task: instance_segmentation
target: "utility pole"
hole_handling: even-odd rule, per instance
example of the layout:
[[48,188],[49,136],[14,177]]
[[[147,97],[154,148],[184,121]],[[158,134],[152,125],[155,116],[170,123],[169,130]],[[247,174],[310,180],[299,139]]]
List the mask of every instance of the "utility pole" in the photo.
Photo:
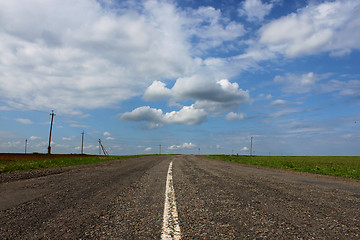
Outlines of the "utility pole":
[[26,137],[25,146],[25,155],[27,152],[27,139]]
[[54,116],[57,115],[53,112],[55,111],[53,109],[52,112],[49,114],[52,116],[51,121],[50,131],[49,140],[48,150],[48,154],[51,154],[51,139],[52,129]]
[[251,135],[251,141],[250,152],[250,156],[252,156],[252,143],[253,137]]
[[159,155],[161,155],[161,143],[159,146]]
[[81,150],[81,154],[83,154],[83,150],[84,136],[84,131],[83,129],[82,136],[82,143]]
[[198,150],[200,156],[201,154],[200,148],[199,147]]
[[101,139],[99,139],[99,155],[101,155],[100,146],[101,148],[102,149],[105,156],[106,156],[110,155],[108,153],[102,144]]

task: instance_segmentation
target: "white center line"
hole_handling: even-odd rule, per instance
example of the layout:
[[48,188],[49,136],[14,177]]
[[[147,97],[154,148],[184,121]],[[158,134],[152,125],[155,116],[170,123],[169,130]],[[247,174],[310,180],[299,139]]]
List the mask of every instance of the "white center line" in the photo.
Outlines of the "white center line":
[[165,195],[164,213],[163,216],[163,224],[161,238],[162,240],[167,239],[181,239],[181,234],[176,206],[175,195],[173,183],[172,172],[172,166],[173,162],[172,161],[169,165],[167,176]]

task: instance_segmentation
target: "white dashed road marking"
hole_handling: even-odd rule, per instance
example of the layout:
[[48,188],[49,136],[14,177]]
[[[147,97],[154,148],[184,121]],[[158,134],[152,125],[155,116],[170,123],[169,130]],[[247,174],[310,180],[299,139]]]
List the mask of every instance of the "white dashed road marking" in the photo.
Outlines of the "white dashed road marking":
[[163,225],[162,230],[161,239],[181,239],[181,234],[176,206],[175,195],[173,183],[172,172],[172,166],[173,162],[172,161],[169,165],[167,176],[166,184],[165,197],[164,211],[163,218]]

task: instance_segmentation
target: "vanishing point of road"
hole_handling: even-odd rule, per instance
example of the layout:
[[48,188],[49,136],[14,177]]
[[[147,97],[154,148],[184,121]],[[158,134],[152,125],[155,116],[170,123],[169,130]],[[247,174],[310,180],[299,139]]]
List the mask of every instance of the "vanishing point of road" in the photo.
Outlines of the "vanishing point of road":
[[0,239],[360,239],[360,181],[241,165],[212,160],[192,155],[161,155],[130,159],[119,160],[87,165],[0,175]]

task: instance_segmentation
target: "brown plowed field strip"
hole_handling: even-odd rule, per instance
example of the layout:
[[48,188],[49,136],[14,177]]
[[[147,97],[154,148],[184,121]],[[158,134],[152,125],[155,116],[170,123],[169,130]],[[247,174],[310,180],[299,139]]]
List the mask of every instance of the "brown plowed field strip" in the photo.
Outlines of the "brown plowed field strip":
[[36,160],[46,159],[63,158],[82,157],[92,157],[95,155],[89,155],[69,154],[50,154],[52,155],[44,154],[34,154],[14,153],[0,153],[0,161],[17,161]]

